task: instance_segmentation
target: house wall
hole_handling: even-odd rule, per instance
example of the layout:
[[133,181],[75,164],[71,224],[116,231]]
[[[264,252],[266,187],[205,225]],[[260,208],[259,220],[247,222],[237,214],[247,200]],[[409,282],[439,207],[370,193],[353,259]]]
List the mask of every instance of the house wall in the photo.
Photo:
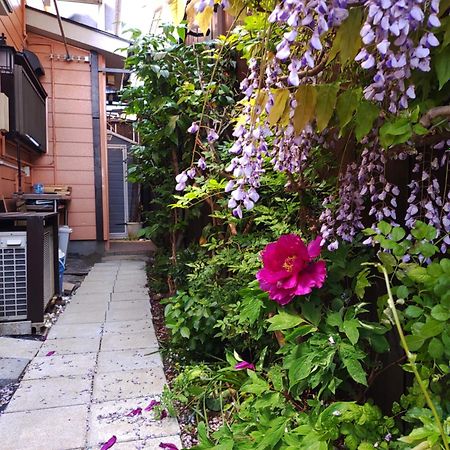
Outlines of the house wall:
[[[40,182],[44,184],[65,184],[72,187],[72,198],[69,208],[69,224],[73,230],[70,240],[96,240],[96,233],[94,171],[91,77],[91,70],[89,62],[69,62],[59,59],[55,55],[65,56],[66,52],[63,43],[30,32],[27,39],[27,48],[38,56],[45,70],[45,74],[41,81],[48,94],[48,152],[37,161],[32,174],[33,183]],[[90,52],[73,46],[69,46],[70,55],[90,58]],[[102,141],[102,149],[106,148],[106,123],[103,123],[104,137]],[[104,92],[104,76],[100,75],[100,92]],[[102,150],[102,166],[106,165],[106,150]],[[104,214],[107,214],[107,199],[103,198]],[[103,168],[103,183],[105,183],[106,174]],[[104,96],[100,100],[100,105],[105,101]],[[104,239],[106,239],[107,230],[104,230]],[[103,58],[99,59],[104,66]]]
[[[5,198],[8,209],[13,209],[15,201],[12,199],[12,195],[18,188],[17,161],[16,157],[17,153],[17,148],[15,144],[7,143],[4,136],[0,136],[0,199]],[[21,0],[11,0],[10,3],[13,8],[12,13],[5,16],[0,16],[0,34],[4,33],[7,40],[7,44],[16,48],[16,50],[22,50],[25,37],[24,24],[24,9]],[[22,156],[22,165],[29,165],[33,160],[32,155],[27,154],[23,149],[19,149]],[[32,179],[23,175],[22,183],[24,187],[29,187]]]

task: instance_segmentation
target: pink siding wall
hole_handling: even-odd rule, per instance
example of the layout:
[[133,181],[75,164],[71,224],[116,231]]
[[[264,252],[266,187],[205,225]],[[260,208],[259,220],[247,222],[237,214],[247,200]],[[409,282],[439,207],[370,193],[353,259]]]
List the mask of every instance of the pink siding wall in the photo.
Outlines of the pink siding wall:
[[[66,184],[72,186],[72,199],[69,210],[69,224],[73,229],[71,240],[95,240],[95,202],[94,179],[93,138],[91,109],[90,64],[83,62],[68,62],[51,59],[49,55],[65,55],[65,49],[62,43],[30,33],[27,40],[29,50],[37,54],[46,73],[41,80],[48,94],[48,152],[36,162],[33,172],[33,182],[41,182],[45,184]],[[78,56],[89,56],[89,51],[69,46],[71,54]]]

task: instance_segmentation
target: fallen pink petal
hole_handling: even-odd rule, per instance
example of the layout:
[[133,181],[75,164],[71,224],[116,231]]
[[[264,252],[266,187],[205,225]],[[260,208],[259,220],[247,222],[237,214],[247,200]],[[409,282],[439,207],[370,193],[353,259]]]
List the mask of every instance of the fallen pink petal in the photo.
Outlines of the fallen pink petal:
[[263,268],[256,275],[261,289],[269,293],[269,298],[281,305],[285,305],[291,302],[296,295],[300,296],[310,294],[314,287],[320,288],[323,286],[326,276],[326,266],[324,260],[314,261],[320,254],[322,242],[322,238],[320,235],[306,246],[302,239],[298,235],[292,234],[282,236],[275,242],[268,244],[262,253]]
[[160,402],[155,400],[152,400],[147,407],[144,408],[145,411],[152,411],[156,406],[160,405]]
[[114,446],[117,441],[117,438],[114,434],[108,441],[103,444],[100,450],[107,450],[113,446]]
[[160,420],[162,420],[168,417],[168,413],[167,410],[163,409],[165,410],[162,410],[160,417]]
[[238,363],[233,367],[237,370],[243,370],[247,369],[251,370],[255,370],[255,366],[252,364],[246,361],[243,361]]
[[48,357],[52,356],[57,352],[55,351],[51,351],[47,353],[46,356]]
[[161,442],[159,445],[159,447],[165,450],[178,450],[178,448],[175,444],[169,443],[165,443]]
[[143,408],[139,407],[135,409],[134,409],[129,413],[126,415],[129,417],[133,417],[137,415],[141,415],[142,413],[142,409]]

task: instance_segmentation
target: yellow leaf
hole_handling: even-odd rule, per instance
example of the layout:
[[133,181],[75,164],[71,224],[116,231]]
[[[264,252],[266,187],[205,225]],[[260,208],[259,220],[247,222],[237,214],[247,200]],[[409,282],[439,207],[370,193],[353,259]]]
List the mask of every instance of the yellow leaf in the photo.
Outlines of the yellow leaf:
[[233,16],[239,16],[240,20],[241,19],[245,18],[246,14],[246,10],[244,1],[242,0],[229,0],[229,7],[224,10],[229,14]]
[[198,0],[193,0],[187,5],[186,10],[186,12],[188,25],[188,29],[191,30],[195,27],[195,20],[197,12],[195,8],[195,7],[198,2]]
[[201,31],[204,35],[206,35],[210,27],[211,21],[214,11],[212,7],[208,6],[203,10],[205,11],[202,12],[197,14],[196,19],[196,21]]
[[295,132],[298,134],[302,131],[309,122],[314,118],[317,95],[315,86],[309,85],[303,85],[298,88],[296,92],[295,97],[297,101],[297,107],[296,107],[293,120]]
[[285,110],[286,104],[289,99],[289,89],[277,89],[273,91],[274,103],[270,111],[268,116],[268,120],[271,125],[275,125],[282,117]]
[[168,0],[168,2],[172,16],[174,24],[176,25],[180,24],[184,17],[186,6],[187,0]]

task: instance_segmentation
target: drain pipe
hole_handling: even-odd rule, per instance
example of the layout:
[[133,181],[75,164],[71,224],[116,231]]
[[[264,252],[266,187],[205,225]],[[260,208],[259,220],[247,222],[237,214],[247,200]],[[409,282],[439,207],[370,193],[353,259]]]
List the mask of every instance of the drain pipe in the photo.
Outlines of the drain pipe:
[[58,21],[59,26],[63,40],[64,45],[66,50],[66,59],[67,61],[71,61],[71,57],[68,46],[67,41],[63,27],[61,16],[59,12],[59,8],[58,5],[57,0],[54,0],[54,3]]

